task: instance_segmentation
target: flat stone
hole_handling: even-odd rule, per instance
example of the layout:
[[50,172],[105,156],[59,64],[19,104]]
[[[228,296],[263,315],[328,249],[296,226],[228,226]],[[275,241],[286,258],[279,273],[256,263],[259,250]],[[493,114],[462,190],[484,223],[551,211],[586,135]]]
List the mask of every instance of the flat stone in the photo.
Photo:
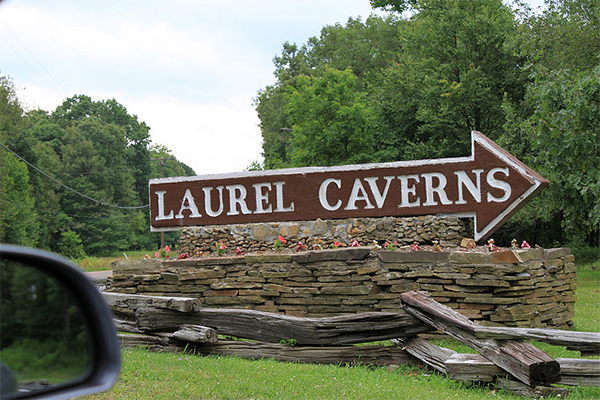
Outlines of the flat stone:
[[495,252],[489,255],[489,261],[492,263],[508,263],[515,264],[523,262],[519,254],[511,250]]
[[439,263],[448,261],[451,253],[447,252],[418,251],[405,252],[398,251],[380,251],[376,254],[380,260],[385,263],[411,262],[426,263]]
[[482,264],[487,262],[487,258],[488,254],[482,253],[460,252],[454,252],[450,255],[449,260],[450,262],[462,264]]
[[160,272],[162,269],[162,261],[158,259],[144,259],[142,260],[122,260],[114,261],[111,265],[113,270],[113,274],[130,274],[138,272],[139,273]]
[[288,263],[292,261],[293,255],[289,254],[260,254],[256,255],[245,255],[245,263]]
[[367,257],[370,253],[370,248],[366,247],[352,247],[348,248],[332,249],[320,250],[316,250],[297,253],[293,256],[293,260],[299,263],[308,263],[326,261],[336,261],[361,260]]
[[545,249],[544,252],[544,258],[549,259],[553,259],[565,257],[571,255],[571,249],[569,248],[556,248],[552,249]]

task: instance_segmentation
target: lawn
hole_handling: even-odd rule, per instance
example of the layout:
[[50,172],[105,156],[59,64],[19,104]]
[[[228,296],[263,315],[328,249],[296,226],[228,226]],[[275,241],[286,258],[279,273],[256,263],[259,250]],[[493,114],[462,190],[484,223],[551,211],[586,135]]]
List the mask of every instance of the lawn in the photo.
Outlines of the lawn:
[[[484,387],[468,387],[429,370],[403,366],[395,369],[358,366],[311,365],[295,363],[286,363],[269,360],[245,360],[232,357],[205,357],[186,354],[152,353],[142,349],[123,351],[123,363],[121,376],[115,387],[109,391],[85,399],[315,399],[337,399],[342,398],[367,399],[447,399],[451,398],[488,399],[494,398],[515,399],[519,397]],[[576,330],[600,331],[600,262],[579,267],[575,325]],[[600,398],[600,388],[576,387],[571,389],[571,399]],[[579,357],[578,353],[540,343],[539,346],[553,357]],[[448,341],[444,341],[443,345],[462,347]]]

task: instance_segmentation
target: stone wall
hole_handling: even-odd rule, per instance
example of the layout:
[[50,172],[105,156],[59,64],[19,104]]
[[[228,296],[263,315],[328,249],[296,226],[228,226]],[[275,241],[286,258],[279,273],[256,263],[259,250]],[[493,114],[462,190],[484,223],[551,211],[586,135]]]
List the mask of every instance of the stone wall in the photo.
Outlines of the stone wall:
[[458,246],[463,237],[473,237],[472,220],[453,217],[429,216],[397,218],[392,217],[374,218],[361,218],[307,221],[208,226],[189,228],[182,230],[179,247],[180,252],[192,255],[215,251],[215,243],[222,240],[231,253],[237,247],[246,252],[268,251],[273,249],[273,242],[280,236],[285,238],[287,247],[294,248],[300,241],[309,249],[319,246],[323,248],[331,248],[334,242],[339,242],[344,246],[349,246],[355,239],[362,245],[368,245],[375,241],[382,245],[386,242],[394,243],[396,241],[401,245],[410,245],[416,242],[420,244],[429,244],[436,239],[443,247]]
[[163,261],[157,260],[118,261],[113,264],[113,277],[107,291],[135,294],[193,297],[201,299],[204,307],[253,309],[290,315],[319,317],[362,312],[397,312],[400,308],[399,294],[411,290],[428,290],[436,300],[449,306],[481,324],[510,326],[568,328],[573,326],[576,281],[576,269],[570,249],[530,249],[490,252],[377,251],[367,247],[355,248],[214,258]]

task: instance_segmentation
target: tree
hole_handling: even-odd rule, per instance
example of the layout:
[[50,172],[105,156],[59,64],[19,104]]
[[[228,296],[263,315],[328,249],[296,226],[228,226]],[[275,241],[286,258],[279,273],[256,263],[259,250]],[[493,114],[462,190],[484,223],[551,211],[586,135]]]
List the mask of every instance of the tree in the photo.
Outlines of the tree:
[[371,161],[373,150],[373,137],[374,119],[371,110],[361,99],[360,92],[356,91],[357,78],[350,70],[340,71],[329,68],[322,76],[314,78],[302,75],[299,79],[297,88],[290,88],[286,94],[286,110],[293,125],[294,133],[289,154],[292,166],[321,165],[338,165],[346,163],[362,163]]

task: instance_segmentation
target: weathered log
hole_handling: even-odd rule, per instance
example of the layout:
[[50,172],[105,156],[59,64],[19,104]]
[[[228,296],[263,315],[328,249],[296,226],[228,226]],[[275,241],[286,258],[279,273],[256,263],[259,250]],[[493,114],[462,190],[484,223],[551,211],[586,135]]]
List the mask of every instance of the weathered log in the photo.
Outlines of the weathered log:
[[417,336],[412,336],[412,337],[392,339],[392,342],[401,346],[403,350],[407,352],[431,367],[447,375],[446,366],[446,361],[457,353],[453,350],[441,347],[431,343],[428,341]]
[[477,338],[510,339],[535,340],[558,346],[566,346],[568,350],[580,351],[587,354],[592,353],[600,356],[600,333],[596,332],[581,332],[552,329],[530,328],[494,327],[487,327],[474,324],[474,333]]
[[169,339],[152,335],[134,334],[117,334],[119,340],[123,348],[128,349],[143,347],[143,348],[154,351],[160,351],[175,350],[175,348],[169,349]]
[[408,336],[433,330],[430,326],[403,312],[395,313],[386,313],[374,312],[322,318],[303,318],[251,310],[231,309],[202,309],[198,312],[184,313],[171,310],[142,308],[136,314],[138,328],[144,331],[175,331],[183,324],[194,324],[214,328],[218,334],[273,343],[278,343],[283,340],[293,340],[299,345],[338,345],[370,342]]
[[219,355],[234,356],[247,359],[258,359],[267,358],[282,361],[292,361],[308,363],[354,365],[392,365],[407,364],[420,365],[419,361],[398,347],[394,346],[336,346],[328,347],[290,346],[286,344],[258,342],[254,341],[220,341],[213,343],[198,343],[190,344],[172,339],[173,333],[161,333],[160,336],[146,335],[119,335],[123,348],[134,348],[143,347],[153,351],[188,351],[194,353],[206,355]]
[[504,379],[509,379],[510,375],[505,371],[484,357],[478,354],[455,354],[448,359],[445,364],[447,376],[452,379],[465,382],[494,382],[498,376]]
[[214,329],[202,326],[189,324],[185,324],[180,327],[181,328],[173,333],[173,338],[190,342],[201,343],[213,343],[217,342],[217,335]]
[[136,310],[140,308],[158,308],[169,309],[187,313],[188,312],[194,312],[199,310],[201,306],[201,302],[198,298],[193,298],[158,296],[135,295],[107,292],[102,292],[103,297],[111,310],[126,314],[135,315]]
[[557,387],[550,385],[543,385],[529,386],[515,380],[507,379],[500,379],[495,382],[495,386],[518,395],[537,398],[556,397],[567,397],[569,393],[568,389]]
[[124,320],[116,318],[113,318],[114,323],[115,325],[115,329],[119,332],[139,333],[143,333],[144,332],[137,327],[137,322],[128,320]]
[[419,364],[418,360],[396,346],[326,346],[322,347],[296,346],[291,347],[284,344],[269,343],[248,341],[220,341],[216,343],[195,345],[194,349],[199,353],[204,354],[227,355],[250,359],[270,358],[280,361],[324,364],[361,365],[382,365]]
[[[455,354],[446,361],[446,372],[448,377],[460,381],[472,381],[491,382],[508,377],[506,372],[479,354]],[[600,386],[600,360],[564,358],[557,358],[556,361],[559,362],[561,370],[561,377],[560,384],[572,386]]]
[[492,339],[480,339],[475,337],[473,333],[473,323],[467,318],[448,307],[438,303],[426,292],[406,292],[401,295],[404,310],[415,317],[432,326],[443,331],[450,336],[473,348],[485,357],[508,372],[516,378],[528,385],[533,386],[539,383],[551,383],[560,381],[560,366],[558,362],[536,347],[526,342],[517,340],[507,341]]

